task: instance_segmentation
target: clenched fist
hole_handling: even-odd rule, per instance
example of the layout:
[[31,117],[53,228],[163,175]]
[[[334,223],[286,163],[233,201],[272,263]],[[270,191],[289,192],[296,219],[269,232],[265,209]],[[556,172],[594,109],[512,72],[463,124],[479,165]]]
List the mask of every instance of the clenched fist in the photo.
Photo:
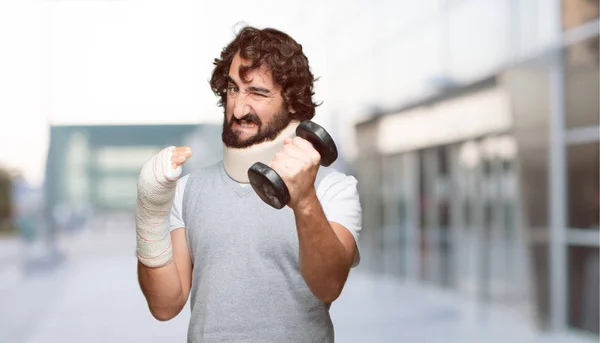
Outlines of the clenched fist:
[[178,167],[183,165],[188,158],[192,156],[192,150],[190,147],[186,146],[181,146],[183,147],[175,147],[172,151],[171,161],[172,163],[172,168],[175,169]]
[[290,200],[287,205],[294,210],[299,209],[316,196],[316,192],[314,186],[316,175],[320,165],[321,156],[314,148],[311,143],[304,139],[299,137],[285,139],[283,150],[276,154],[274,159],[269,165],[283,180],[287,187],[290,195]]

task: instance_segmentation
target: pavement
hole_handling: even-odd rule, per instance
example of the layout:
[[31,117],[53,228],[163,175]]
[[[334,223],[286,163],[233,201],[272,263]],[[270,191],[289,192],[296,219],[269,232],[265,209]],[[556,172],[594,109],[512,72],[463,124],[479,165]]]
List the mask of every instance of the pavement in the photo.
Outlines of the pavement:
[[[160,322],[151,317],[137,282],[132,225],[112,225],[110,230],[92,228],[60,240],[59,245],[66,258],[53,264],[39,263],[37,268],[24,269],[23,264],[0,265],[0,342],[20,343],[85,342],[185,342],[190,308],[185,308],[179,316],[168,322]],[[359,270],[352,272],[343,294],[331,307],[337,343],[372,342],[452,342],[576,343],[599,342],[597,337],[584,337],[566,333],[544,334],[531,329],[521,318],[500,312],[487,311],[485,316],[473,315],[472,307],[455,295],[424,286],[371,275]],[[18,241],[0,243],[1,251],[24,251],[27,247],[20,246]]]

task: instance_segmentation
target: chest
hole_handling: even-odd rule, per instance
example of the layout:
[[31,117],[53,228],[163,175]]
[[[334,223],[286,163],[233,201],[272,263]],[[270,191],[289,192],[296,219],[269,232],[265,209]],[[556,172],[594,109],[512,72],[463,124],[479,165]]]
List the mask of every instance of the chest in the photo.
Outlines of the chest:
[[203,188],[195,196],[189,197],[184,204],[184,215],[189,249],[195,265],[222,263],[226,261],[246,261],[263,262],[273,261],[296,265],[298,260],[298,240],[294,215],[292,210],[287,207],[277,210],[264,203],[253,191],[241,192],[225,187],[208,186]]

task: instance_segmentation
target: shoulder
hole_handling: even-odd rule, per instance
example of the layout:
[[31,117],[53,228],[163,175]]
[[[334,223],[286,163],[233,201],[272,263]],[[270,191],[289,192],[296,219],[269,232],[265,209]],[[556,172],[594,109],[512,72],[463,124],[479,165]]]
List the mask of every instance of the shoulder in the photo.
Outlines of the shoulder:
[[331,168],[325,168],[324,172],[325,174],[317,188],[317,194],[320,199],[333,197],[341,192],[358,197],[357,180],[354,176],[346,174],[335,169]]
[[196,169],[188,174],[189,175],[193,178],[195,178],[199,176],[204,176],[210,174],[214,174],[219,173],[219,172],[223,167],[222,161],[209,165],[203,166],[199,168]]
[[206,180],[208,175],[216,175],[219,171],[220,163],[216,163],[211,165],[201,167],[183,176],[177,181],[176,190],[176,197],[178,196],[183,197],[183,194],[188,184],[197,183],[196,180]]
[[[353,236],[357,244],[359,235],[362,230],[362,212],[361,203],[358,190],[358,181],[354,176],[346,174],[337,170],[329,168],[328,174],[324,176],[317,188],[317,195],[325,215],[330,222],[335,222],[348,230]],[[353,266],[357,265],[360,259],[357,253]]]
[[183,183],[187,185],[188,181],[195,184],[198,180],[205,180],[212,176],[219,174],[221,169],[223,169],[221,161],[210,165],[203,166],[192,171],[185,176],[188,176],[188,180]]
[[190,177],[190,174],[187,174],[179,178],[178,182],[177,180],[176,189],[179,190],[183,190],[185,187]]

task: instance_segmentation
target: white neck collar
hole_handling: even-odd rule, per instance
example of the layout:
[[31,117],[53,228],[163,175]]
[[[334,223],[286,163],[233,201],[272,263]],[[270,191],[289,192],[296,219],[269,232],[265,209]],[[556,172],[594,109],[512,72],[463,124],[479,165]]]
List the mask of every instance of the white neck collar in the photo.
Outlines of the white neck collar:
[[283,147],[285,138],[291,138],[295,136],[296,127],[299,125],[299,121],[292,121],[274,140],[253,145],[243,149],[229,148],[223,144],[223,161],[225,170],[230,177],[236,181],[242,183],[249,183],[247,172],[252,165],[257,162],[261,162],[267,165],[272,161],[276,153],[281,151]]

